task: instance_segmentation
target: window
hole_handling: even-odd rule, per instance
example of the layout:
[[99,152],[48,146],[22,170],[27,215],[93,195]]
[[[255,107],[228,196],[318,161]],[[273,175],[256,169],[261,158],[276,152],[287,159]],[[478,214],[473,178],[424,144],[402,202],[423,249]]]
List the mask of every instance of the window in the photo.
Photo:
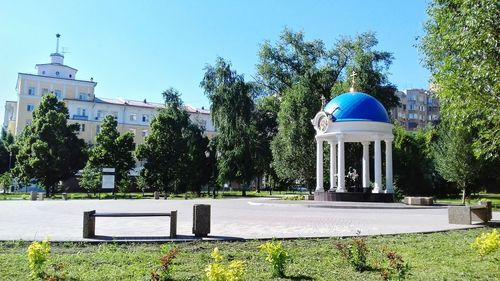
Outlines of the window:
[[35,106],[32,104],[28,104],[27,106],[27,110],[28,112],[32,112],[33,111]]
[[46,88],[43,88],[42,91],[42,95],[44,95],[48,93],[50,91]]
[[149,115],[145,114],[143,114],[142,117],[142,122],[149,122]]
[[136,129],[129,129],[129,130],[135,137],[136,133]]
[[87,96],[89,96],[85,93],[81,92],[79,94],[79,100],[87,100]]
[[77,108],[77,115],[82,116],[86,116],[86,109],[84,108]]
[[130,114],[130,121],[136,121],[137,120],[137,116],[134,112],[134,114]]
[[148,135],[148,131],[146,130],[142,130],[142,137],[146,137]]
[[59,76],[60,74],[60,72],[58,71],[56,71],[56,75]]
[[62,95],[61,90],[54,90],[54,93],[57,99],[61,99],[62,97]]
[[415,110],[415,105],[411,104],[410,104],[408,108],[410,110]]
[[35,94],[35,88],[33,87],[29,87],[28,91],[28,95],[33,96],[35,96],[36,92]]
[[81,124],[80,127],[80,132],[84,132],[85,130],[85,124]]
[[97,113],[96,120],[102,119],[104,116],[105,112],[102,110],[98,110]]
[[425,111],[425,106],[422,105],[419,107],[420,111]]

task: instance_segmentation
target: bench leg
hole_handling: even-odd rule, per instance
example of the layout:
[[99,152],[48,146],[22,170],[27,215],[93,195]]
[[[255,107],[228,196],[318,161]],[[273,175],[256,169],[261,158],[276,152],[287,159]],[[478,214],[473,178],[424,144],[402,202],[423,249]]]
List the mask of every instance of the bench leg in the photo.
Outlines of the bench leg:
[[177,211],[171,211],[170,220],[170,238],[175,238],[177,235]]
[[92,210],[93,211],[88,211],[83,213],[83,238],[94,238],[95,236],[95,219],[94,215],[96,211]]

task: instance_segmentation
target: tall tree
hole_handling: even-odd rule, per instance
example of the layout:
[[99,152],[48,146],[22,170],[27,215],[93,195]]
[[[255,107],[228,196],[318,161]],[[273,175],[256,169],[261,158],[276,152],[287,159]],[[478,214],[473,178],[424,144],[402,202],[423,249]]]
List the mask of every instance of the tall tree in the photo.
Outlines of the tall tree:
[[495,0],[432,0],[427,10],[429,18],[424,27],[426,32],[420,43],[420,49],[424,56],[424,64],[431,72],[434,89],[440,101],[442,117],[450,121],[449,125],[459,131],[466,129],[470,132],[476,132],[472,139],[475,157],[486,159],[500,158],[500,98],[500,3]]
[[315,178],[315,147],[314,129],[310,122],[315,113],[319,111],[321,106],[321,102],[314,87],[308,83],[308,79],[304,79],[285,92],[278,115],[278,124],[279,130],[272,142],[273,162],[273,166],[278,176],[283,179],[298,180],[305,183],[310,190],[313,186],[313,182]]
[[148,186],[164,191],[165,193],[176,192],[184,192],[188,188],[194,191],[199,192],[201,185],[204,185],[208,179],[203,172],[206,159],[205,151],[207,151],[208,140],[203,135],[203,130],[196,125],[191,123],[188,113],[185,111],[183,103],[177,90],[171,88],[162,93],[165,100],[165,108],[160,110],[151,122],[151,133],[146,139],[145,143],[137,148],[136,153],[138,159],[145,162],[141,175]]
[[211,103],[211,111],[213,122],[219,133],[217,137],[217,153],[220,155],[217,157],[218,181],[221,185],[227,182],[237,182],[243,186],[242,191],[244,195],[250,183],[256,175],[254,163],[255,157],[255,140],[256,134],[255,123],[252,118],[252,113],[255,107],[252,97],[252,92],[253,88],[252,84],[245,82],[244,77],[231,69],[231,64],[221,58],[217,58],[215,65],[206,67],[204,77],[200,85],[204,90]]
[[14,146],[14,139],[13,135],[9,132],[6,131],[2,128],[0,135],[0,174],[1,174],[9,170],[13,167],[15,160],[14,149],[13,144]]
[[44,188],[46,189],[47,196],[51,196],[56,190],[56,186],[59,181],[67,179],[75,174],[78,170],[82,168],[85,162],[84,141],[78,138],[76,132],[80,129],[78,124],[67,125],[68,111],[64,103],[58,100],[54,94],[48,94],[43,97],[39,105],[33,113],[33,119],[32,124],[27,126],[22,134],[15,140],[19,150],[17,157],[17,163],[14,169],[14,173],[23,181],[29,181],[34,180]]
[[455,182],[462,191],[462,203],[465,203],[465,198],[470,192],[471,187],[477,183],[481,169],[481,162],[474,157],[471,145],[472,134],[466,130],[450,130],[448,126],[441,126],[439,140],[434,147],[434,153],[436,168],[439,173],[448,181]]
[[[95,170],[101,170],[105,167],[111,168],[115,168],[115,187],[122,179],[126,179],[129,172],[135,165],[135,161],[133,154],[135,147],[133,134],[129,132],[120,135],[117,129],[117,121],[113,116],[109,115],[104,118],[99,132],[96,137],[96,144],[89,150],[89,159],[85,168],[88,171],[83,175],[95,177],[100,173]],[[89,179],[87,182],[96,182]]]
[[[311,188],[314,177],[314,131],[309,121],[321,108],[320,97],[330,99],[339,94],[347,91],[350,85],[349,74],[351,70],[356,70],[356,89],[373,95],[382,102],[387,109],[397,104],[398,100],[394,93],[396,88],[388,82],[386,71],[393,59],[390,53],[373,50],[377,43],[374,33],[362,33],[353,39],[347,37],[338,40],[332,48],[327,51],[322,40],[306,41],[302,32],[295,32],[285,29],[282,33],[278,42],[274,45],[266,41],[262,46],[259,55],[260,60],[257,66],[258,76],[257,82],[265,89],[269,96],[277,97],[282,103],[272,109],[271,116],[277,116],[278,132],[272,143],[274,164],[277,173],[282,179],[295,180],[299,179],[303,181]],[[302,161],[293,161],[297,156]]]

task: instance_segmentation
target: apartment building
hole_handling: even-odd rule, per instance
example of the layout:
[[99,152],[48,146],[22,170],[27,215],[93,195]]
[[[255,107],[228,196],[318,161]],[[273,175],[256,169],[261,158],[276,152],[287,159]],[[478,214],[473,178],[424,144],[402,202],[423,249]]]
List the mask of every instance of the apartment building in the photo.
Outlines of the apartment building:
[[402,91],[397,91],[396,94],[400,100],[400,106],[391,109],[391,116],[393,120],[398,122],[408,130],[414,130],[420,127],[424,127],[429,123],[436,124],[439,119],[439,102],[430,91],[421,89],[409,89]]
[[[7,101],[5,107],[5,114],[3,127],[15,135],[20,133],[32,120],[32,113],[39,104],[43,96],[51,92],[55,94],[58,99],[64,101],[69,111],[69,123],[80,123],[79,137],[90,143],[94,143],[96,136],[100,129],[101,123],[105,116],[112,114],[117,120],[120,133],[131,132],[135,135],[135,144],[144,143],[144,139],[150,132],[149,122],[165,104],[149,102],[145,99],[140,101],[118,98],[114,99],[94,96],[97,83],[91,78],[87,80],[76,79],[77,69],[64,65],[64,57],[55,47],[57,52],[50,54],[51,62],[36,65],[37,74],[18,73],[16,89],[17,95],[17,101]],[[185,109],[190,115],[191,120],[203,126],[208,137],[212,137],[215,133],[209,110],[195,108],[186,104]]]

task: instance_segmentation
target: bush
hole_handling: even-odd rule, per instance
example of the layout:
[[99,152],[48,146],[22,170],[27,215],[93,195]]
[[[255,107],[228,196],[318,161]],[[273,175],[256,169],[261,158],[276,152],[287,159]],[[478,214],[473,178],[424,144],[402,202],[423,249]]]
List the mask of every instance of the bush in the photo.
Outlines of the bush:
[[476,237],[475,241],[471,244],[471,248],[475,250],[481,258],[488,254],[500,248],[500,234],[497,233],[496,229],[493,229],[490,233],[486,232],[481,234],[480,236]]
[[224,262],[224,258],[217,247],[211,252],[212,263],[205,269],[206,275],[209,281],[238,281],[243,280],[245,273],[246,269],[246,265],[244,261],[238,260],[233,260],[228,264]]
[[341,242],[336,242],[336,247],[344,258],[356,269],[354,270],[361,272],[369,268],[367,262],[368,248],[364,239],[359,238],[355,238],[352,240],[352,244],[345,244]]
[[[160,257],[160,265],[158,268],[151,272],[151,279],[155,281],[162,281],[171,280],[171,274],[173,269],[172,264],[173,260],[174,260],[178,253],[178,249],[177,248],[173,248],[162,246],[161,250],[163,252],[167,251],[165,252],[167,253]],[[168,251],[165,249],[170,248]]]
[[31,273],[31,278],[33,279],[42,278],[46,275],[45,270],[46,272],[46,266],[45,264],[47,260],[50,253],[50,242],[47,240],[40,242],[35,241],[31,243],[27,250],[28,254],[28,262]]
[[284,271],[286,262],[290,259],[289,255],[283,247],[281,242],[268,241],[264,244],[260,245],[259,247],[261,251],[267,254],[266,259],[267,262],[271,263],[273,272],[272,273],[273,277],[284,277]]
[[388,263],[387,267],[381,271],[381,276],[383,280],[393,280],[397,281],[404,280],[408,274],[410,268],[407,262],[405,262],[400,255],[393,251],[384,250]]

